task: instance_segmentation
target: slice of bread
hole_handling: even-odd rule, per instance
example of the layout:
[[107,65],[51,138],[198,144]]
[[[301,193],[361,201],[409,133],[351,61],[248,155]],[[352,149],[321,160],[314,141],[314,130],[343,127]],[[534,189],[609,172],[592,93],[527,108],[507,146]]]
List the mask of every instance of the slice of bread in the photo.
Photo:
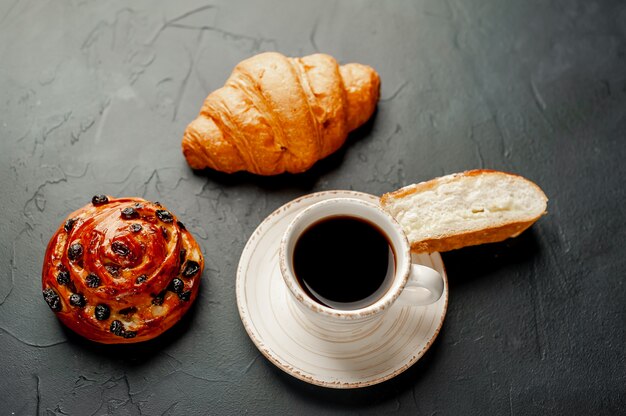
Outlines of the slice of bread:
[[382,196],[381,201],[382,207],[398,221],[405,231],[414,252],[424,252],[447,251],[473,245],[502,241],[510,237],[516,237],[546,213],[547,198],[543,191],[534,183],[520,176],[492,170],[473,170],[445,176],[405,187]]

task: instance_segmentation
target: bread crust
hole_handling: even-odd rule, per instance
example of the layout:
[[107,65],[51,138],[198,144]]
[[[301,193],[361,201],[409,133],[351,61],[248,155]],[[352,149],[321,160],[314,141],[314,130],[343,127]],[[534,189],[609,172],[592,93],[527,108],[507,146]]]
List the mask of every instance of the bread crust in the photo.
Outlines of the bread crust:
[[[518,236],[548,211],[545,211],[533,217],[528,216],[528,220],[494,224],[492,227],[440,236],[418,241],[410,241],[412,251],[417,253],[422,252],[443,252],[470,246],[503,241],[509,238]],[[509,176],[523,179],[527,183],[534,186],[545,204],[549,200],[539,186],[520,175],[488,169],[476,169],[444,176],[420,183],[409,185],[381,196],[381,205],[385,208],[392,204],[394,200],[398,200],[419,192],[427,191],[435,188],[440,185],[454,181],[464,177],[468,177],[484,175],[501,175],[505,177]]]
[[516,237],[532,225],[538,218],[528,221],[517,222],[506,224],[496,227],[442,237],[415,242],[411,243],[411,250],[416,253],[426,252],[430,253],[435,252],[444,252],[470,246],[491,243],[500,242],[512,237]]

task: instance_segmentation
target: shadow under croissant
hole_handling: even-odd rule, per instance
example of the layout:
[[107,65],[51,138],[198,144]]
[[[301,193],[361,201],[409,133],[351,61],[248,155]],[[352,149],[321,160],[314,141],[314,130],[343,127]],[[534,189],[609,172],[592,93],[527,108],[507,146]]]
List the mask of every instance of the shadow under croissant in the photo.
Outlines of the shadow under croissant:
[[281,190],[290,188],[305,191],[311,190],[321,177],[339,168],[350,147],[355,143],[371,137],[371,132],[374,126],[378,109],[374,113],[366,123],[350,133],[344,144],[335,152],[325,158],[318,161],[308,170],[302,173],[296,174],[286,173],[270,176],[257,175],[243,171],[229,174],[210,169],[194,170],[195,175],[203,176],[219,185],[228,187],[252,184],[265,190]]
[[198,311],[198,306],[202,301],[202,290],[200,290],[196,299],[184,316],[172,327],[159,336],[150,340],[138,343],[124,344],[103,344],[91,341],[75,333],[60,322],[59,323],[66,335],[68,343],[80,346],[83,351],[91,352],[99,358],[105,357],[111,359],[124,361],[126,366],[139,365],[149,361],[155,356],[183,337],[191,328]]

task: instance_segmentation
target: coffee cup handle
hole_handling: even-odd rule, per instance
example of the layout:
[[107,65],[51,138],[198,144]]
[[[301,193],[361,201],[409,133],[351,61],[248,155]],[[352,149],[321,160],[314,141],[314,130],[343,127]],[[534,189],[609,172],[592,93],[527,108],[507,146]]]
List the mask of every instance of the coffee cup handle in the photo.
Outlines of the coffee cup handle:
[[444,282],[441,274],[429,267],[417,264],[411,264],[411,268],[409,278],[403,290],[396,301],[405,306],[425,306],[437,302],[442,296],[444,288]]

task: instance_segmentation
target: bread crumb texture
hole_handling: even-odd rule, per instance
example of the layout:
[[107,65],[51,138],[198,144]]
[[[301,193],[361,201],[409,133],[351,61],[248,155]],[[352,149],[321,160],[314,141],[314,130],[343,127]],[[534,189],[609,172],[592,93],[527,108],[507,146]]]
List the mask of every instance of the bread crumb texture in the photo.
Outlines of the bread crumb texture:
[[547,206],[547,198],[538,186],[520,176],[494,171],[471,171],[450,175],[404,188],[382,197],[383,207],[400,223],[412,244],[421,241],[448,237],[454,235],[491,229],[513,223],[534,221],[544,214]]

